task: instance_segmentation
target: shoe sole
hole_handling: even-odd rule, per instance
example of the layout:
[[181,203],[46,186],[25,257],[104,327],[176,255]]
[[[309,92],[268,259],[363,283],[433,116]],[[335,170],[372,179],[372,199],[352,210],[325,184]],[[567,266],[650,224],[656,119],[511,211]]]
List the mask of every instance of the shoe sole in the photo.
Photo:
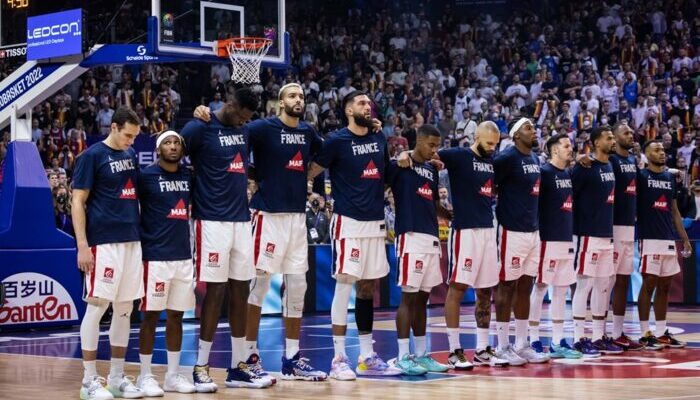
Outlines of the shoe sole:
[[624,353],[624,351],[623,350],[617,351],[603,350],[599,350],[600,353],[604,355],[620,355]]
[[355,372],[357,376],[371,376],[375,377],[390,376],[399,376],[403,374],[403,372],[399,371],[396,373],[387,373],[380,371],[369,371],[371,372],[365,371],[361,372],[357,370]]
[[583,353],[582,358],[596,358],[600,357],[600,354],[584,354]]
[[455,365],[451,364],[448,364],[452,367],[450,368],[459,371],[468,371],[473,370],[474,366],[474,365],[467,366],[463,366],[459,367]]
[[241,388],[262,389],[272,385],[271,384],[269,385],[252,383],[237,381],[225,381],[225,386],[229,388]]
[[352,381],[356,380],[356,377],[352,377],[344,378],[338,376],[334,374],[330,374],[329,377],[329,378],[340,381]]
[[305,377],[291,374],[281,374],[281,379],[284,380],[292,381],[296,380],[301,381],[324,381],[328,378],[326,377],[310,376]]
[[208,387],[199,387],[195,385],[195,393],[213,393],[217,392],[218,388],[219,387],[212,387],[214,388]]
[[165,396],[164,395],[164,392],[168,390],[163,389],[163,392],[159,392],[155,394],[145,393],[147,392],[142,391],[143,395],[144,398],[161,397]]
[[503,368],[509,366],[509,363],[505,362],[507,363],[491,364],[490,362],[486,362],[478,360],[474,359],[476,360],[473,360],[473,364],[476,366],[481,366],[492,367]]
[[136,399],[145,397],[144,396],[144,394],[140,392],[138,393],[131,394],[129,393],[125,393],[118,390],[112,390],[114,389],[108,387],[107,389],[112,395],[115,398]]
[[527,363],[538,364],[542,364],[547,363],[551,360],[548,358],[546,359],[529,359],[528,358]]

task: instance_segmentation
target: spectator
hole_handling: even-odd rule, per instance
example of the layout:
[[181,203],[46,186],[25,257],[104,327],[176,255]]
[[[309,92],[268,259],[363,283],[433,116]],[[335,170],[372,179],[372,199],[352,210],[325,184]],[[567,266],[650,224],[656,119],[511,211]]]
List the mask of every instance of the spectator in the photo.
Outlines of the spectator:
[[101,108],[98,112],[96,117],[96,121],[100,136],[101,135],[108,135],[110,131],[112,116],[114,114],[114,110],[110,108],[109,102],[104,100],[101,104]]
[[54,209],[56,227],[71,236],[75,236],[72,223],[71,210],[71,200],[70,191],[68,187],[64,185],[58,185],[52,188],[52,194]]
[[385,216],[386,230],[387,234],[386,241],[389,243],[393,243],[395,238],[395,231],[394,227],[395,223],[395,206],[393,194],[391,189],[386,189],[385,194]]
[[209,103],[208,107],[210,108],[211,112],[214,112],[220,109],[224,106],[224,103],[221,98],[221,94],[219,92],[215,92],[214,95],[213,100]]
[[309,197],[309,206],[306,211],[307,239],[310,244],[321,244],[329,242],[329,227],[331,215],[326,206],[324,197],[316,193],[312,193]]

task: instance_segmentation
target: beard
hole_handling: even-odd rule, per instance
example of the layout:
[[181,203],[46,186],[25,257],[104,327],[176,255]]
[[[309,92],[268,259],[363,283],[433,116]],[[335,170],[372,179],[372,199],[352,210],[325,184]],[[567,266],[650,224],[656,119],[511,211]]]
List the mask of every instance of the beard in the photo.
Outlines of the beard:
[[294,106],[289,106],[285,105],[284,108],[284,112],[288,115],[295,118],[302,118],[304,115],[304,107],[302,107],[302,110],[298,112],[294,110]]
[[633,148],[633,142],[629,143],[627,143],[617,142],[616,145],[622,149],[628,151]]
[[371,128],[373,127],[373,124],[371,116],[367,117],[363,114],[357,113],[353,113],[353,117],[356,124],[362,127]]
[[477,150],[481,156],[487,158],[492,156],[494,152],[494,150],[492,150],[490,151],[485,149],[481,144],[482,143],[477,143]]

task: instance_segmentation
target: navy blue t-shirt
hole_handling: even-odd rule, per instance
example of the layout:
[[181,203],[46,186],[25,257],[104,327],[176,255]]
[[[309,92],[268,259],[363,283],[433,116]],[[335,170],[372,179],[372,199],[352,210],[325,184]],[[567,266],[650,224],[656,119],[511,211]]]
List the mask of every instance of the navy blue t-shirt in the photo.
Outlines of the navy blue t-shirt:
[[158,163],[149,166],[140,171],[138,179],[138,189],[141,208],[141,235],[142,259],[148,261],[162,261],[185,260],[191,258],[190,242],[189,214],[191,177],[188,170],[181,166],[176,173],[163,170]]
[[396,161],[392,161],[387,165],[386,176],[386,183],[391,186],[395,202],[396,214],[394,229],[397,236],[410,232],[422,233],[438,237],[438,230],[436,203],[438,196],[438,172],[430,163],[414,164],[412,168],[402,168],[398,166]]
[[137,168],[138,164],[134,150],[130,148],[126,151],[116,150],[109,147],[103,142],[99,142],[90,147],[77,157],[73,178],[73,189],[85,189],[90,191],[86,206],[86,232],[88,244],[92,246],[103,244],[139,241],[139,208],[137,194]]
[[655,173],[647,169],[641,169],[637,176],[637,198],[639,214],[637,220],[637,230],[639,239],[676,240],[676,235],[672,215],[672,204],[675,197],[675,180],[673,176],[670,172]]
[[386,140],[383,134],[371,132],[363,136],[354,135],[347,127],[330,135],[324,142],[321,150],[314,161],[321,166],[329,169],[332,195],[334,202],[334,212],[361,221],[373,221],[384,220],[384,177],[385,167],[389,160]]
[[615,199],[615,175],[611,164],[593,160],[590,168],[585,168],[578,164],[574,166],[572,173],[572,179],[574,195],[574,234],[581,236],[589,236],[605,238],[612,238],[613,216],[613,211]]
[[614,225],[634,226],[636,214],[636,176],[637,172],[636,159],[632,154],[625,158],[613,153],[609,158],[615,175],[615,194],[614,217]]
[[248,130],[246,126],[239,128],[224,126],[213,113],[209,123],[196,119],[187,123],[181,132],[186,144],[185,148],[190,157],[191,164],[194,168],[192,195],[192,218],[200,220],[239,222],[250,221],[247,194],[248,141]]
[[251,208],[258,210],[277,213],[288,212],[301,213],[305,212],[307,197],[307,167],[310,160],[321,148],[322,140],[311,126],[302,120],[296,128],[286,126],[278,117],[270,119],[257,120],[248,124],[253,163],[258,190],[251,199]]
[[491,158],[483,158],[478,156],[469,148],[449,148],[438,152],[439,157],[444,164],[448,173],[454,216],[451,227],[456,230],[493,227],[493,216],[492,207],[495,194],[494,187],[494,170]]
[[541,167],[541,177],[539,207],[539,234],[542,241],[563,241],[568,242],[572,240],[573,236],[573,193],[571,176],[569,170],[565,169],[560,169],[549,163]]
[[539,164],[534,154],[526,155],[521,153],[515,146],[511,146],[496,156],[494,160],[495,180],[498,192],[498,198],[496,212],[498,223],[508,230],[522,232],[533,232],[538,230],[538,203],[540,184],[540,169]]

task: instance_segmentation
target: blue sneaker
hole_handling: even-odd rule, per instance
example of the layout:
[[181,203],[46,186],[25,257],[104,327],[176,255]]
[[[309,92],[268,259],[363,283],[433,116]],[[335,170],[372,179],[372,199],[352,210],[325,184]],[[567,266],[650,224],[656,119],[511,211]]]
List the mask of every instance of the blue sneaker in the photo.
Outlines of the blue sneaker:
[[617,355],[623,353],[623,349],[613,343],[613,339],[606,336],[601,337],[603,338],[597,340],[593,342],[593,346],[602,354],[606,354]]
[[205,365],[195,365],[193,371],[193,380],[196,392],[201,393],[213,393],[217,391],[218,387],[209,374],[209,365],[207,364]]
[[446,372],[449,370],[449,366],[438,362],[432,358],[429,354],[422,355],[424,356],[414,358],[416,363],[424,368],[429,372]]
[[574,344],[574,349],[580,352],[584,358],[595,358],[600,356],[600,352],[594,347],[590,339],[584,337]]
[[247,358],[246,364],[251,371],[258,376],[263,377],[270,379],[273,385],[276,384],[276,378],[265,371],[262,365],[262,361],[258,354],[254,353]]
[[260,377],[250,370],[248,366],[245,362],[240,362],[236,368],[228,368],[227,371],[226,386],[230,388],[264,388],[272,385],[271,379],[264,377]]
[[582,353],[576,350],[572,349],[565,339],[561,339],[559,345],[552,343],[549,348],[550,352],[550,357],[553,358],[578,359],[582,357]]
[[317,370],[308,364],[309,359],[301,357],[298,351],[290,360],[283,356],[282,359],[282,370],[281,368],[282,379],[287,380],[323,381],[327,379],[327,375],[325,372]]
[[414,355],[406,354],[400,359],[395,358],[388,361],[388,365],[392,366],[401,370],[404,375],[411,376],[415,376],[427,374],[428,370],[422,366],[416,363]]
[[531,345],[532,349],[537,353],[544,353],[544,349],[541,341],[538,340],[531,343]]
[[363,359],[360,355],[356,369],[357,375],[372,376],[395,376],[403,374],[402,370],[393,366],[390,366],[385,362],[374,352],[371,356]]

